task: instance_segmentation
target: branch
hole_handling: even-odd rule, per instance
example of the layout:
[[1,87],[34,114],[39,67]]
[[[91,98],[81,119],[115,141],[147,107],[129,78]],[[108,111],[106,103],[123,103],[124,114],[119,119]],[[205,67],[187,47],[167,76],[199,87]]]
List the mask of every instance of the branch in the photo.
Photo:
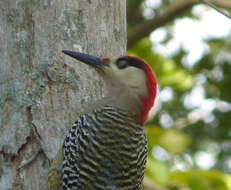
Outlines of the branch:
[[[209,2],[221,8],[227,9],[231,10],[231,1],[229,0],[209,0]],[[207,1],[208,3],[208,0]]]
[[203,3],[206,4],[217,11],[225,16],[230,19],[231,19],[231,16],[227,13],[226,13],[218,8],[217,7],[215,4],[216,2],[214,4],[210,1],[204,0],[199,0]]
[[164,10],[163,14],[158,17],[156,17],[153,19],[145,21],[144,22],[140,24],[129,32],[128,33],[128,48],[132,47],[137,42],[144,37],[149,35],[153,30],[162,26],[171,21],[184,12],[192,7],[197,1],[195,0],[178,0],[166,8],[166,10]]
[[[202,0],[176,0],[176,1],[166,8],[161,15],[150,20],[145,21],[141,23],[129,32],[128,33],[128,48],[130,48],[140,40],[144,37],[149,35],[152,31],[162,26],[178,17],[187,10],[189,10],[193,5],[205,2]],[[209,2],[220,8],[230,9],[231,11],[231,1],[229,0],[207,0],[207,2]]]

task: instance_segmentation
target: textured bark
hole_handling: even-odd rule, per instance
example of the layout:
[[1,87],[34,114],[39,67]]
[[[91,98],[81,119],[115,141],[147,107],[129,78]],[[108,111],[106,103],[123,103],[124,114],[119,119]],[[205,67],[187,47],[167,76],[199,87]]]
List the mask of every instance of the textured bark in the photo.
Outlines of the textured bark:
[[17,189],[46,189],[48,171],[50,162],[54,157],[62,143],[67,130],[73,123],[82,109],[104,95],[104,84],[95,70],[62,54],[61,49],[67,49],[90,53],[94,55],[114,57],[125,54],[126,44],[126,9],[124,0],[67,0],[0,0],[0,7],[0,190]]

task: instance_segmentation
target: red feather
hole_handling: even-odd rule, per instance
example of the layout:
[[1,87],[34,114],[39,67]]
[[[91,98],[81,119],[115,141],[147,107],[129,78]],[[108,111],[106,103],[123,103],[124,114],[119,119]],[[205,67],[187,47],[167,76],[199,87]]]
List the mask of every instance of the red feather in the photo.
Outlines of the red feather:
[[157,82],[155,77],[152,71],[150,66],[147,64],[141,59],[136,57],[130,56],[126,56],[126,57],[134,59],[138,61],[143,69],[146,75],[146,84],[148,92],[148,96],[141,99],[143,106],[142,114],[140,119],[140,123],[143,124],[147,120],[148,114],[151,108],[153,107],[156,96],[157,90]]

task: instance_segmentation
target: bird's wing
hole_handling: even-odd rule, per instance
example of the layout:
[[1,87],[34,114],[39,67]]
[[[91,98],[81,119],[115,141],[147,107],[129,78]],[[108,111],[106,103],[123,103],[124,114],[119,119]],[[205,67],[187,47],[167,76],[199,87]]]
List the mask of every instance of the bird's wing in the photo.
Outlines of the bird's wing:
[[75,140],[75,137],[70,135],[74,134],[73,133],[73,132],[77,133],[77,131],[75,131],[81,124],[82,126],[82,116],[80,116],[76,122],[74,124],[69,130],[68,134],[66,137],[62,146],[58,152],[50,167],[48,177],[48,190],[63,190],[63,172],[64,156],[63,156],[67,150],[70,154],[71,149],[70,151],[71,146],[68,145],[69,139]]

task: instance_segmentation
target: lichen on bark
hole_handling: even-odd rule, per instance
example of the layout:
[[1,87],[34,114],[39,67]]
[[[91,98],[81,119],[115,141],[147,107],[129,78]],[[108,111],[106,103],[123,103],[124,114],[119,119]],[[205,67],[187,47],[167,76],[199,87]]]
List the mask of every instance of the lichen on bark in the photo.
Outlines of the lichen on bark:
[[[61,53],[61,49],[69,49],[106,57],[114,57],[125,54],[126,42],[126,9],[124,0],[115,1],[111,0],[88,1],[82,0],[77,1],[47,0],[1,0],[0,5],[0,189],[46,189],[47,174],[50,160],[52,160],[62,143],[67,130],[73,123],[82,109],[104,95],[103,82],[95,70],[83,64],[77,62]],[[23,165],[31,160],[30,164]]]

